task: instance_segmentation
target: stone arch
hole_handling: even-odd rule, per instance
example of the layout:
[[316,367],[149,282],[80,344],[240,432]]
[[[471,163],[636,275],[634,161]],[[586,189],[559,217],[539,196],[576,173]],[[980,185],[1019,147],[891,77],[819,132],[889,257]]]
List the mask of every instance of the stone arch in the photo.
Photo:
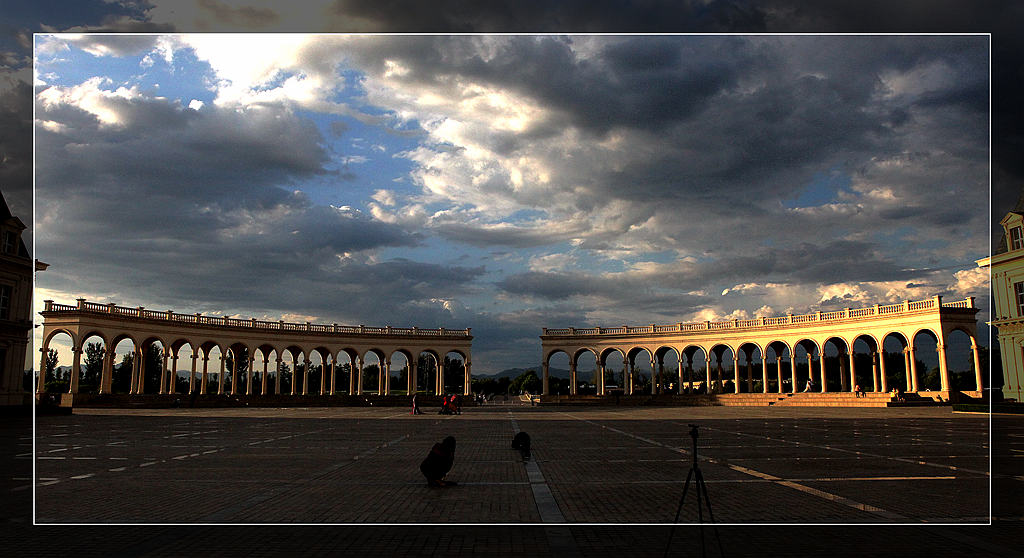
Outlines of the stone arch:
[[238,341],[227,343],[222,352],[225,360],[224,373],[224,390],[231,395],[246,394],[251,387],[250,380],[251,376],[250,363],[252,356],[252,349],[247,345]]
[[252,363],[254,378],[254,382],[253,393],[261,395],[268,395],[272,392],[276,394],[275,385],[272,379],[276,377],[277,370],[276,359],[271,357],[277,355],[276,349],[268,343],[263,343],[252,348]]
[[[726,343],[717,343],[709,349],[709,355],[713,355],[712,364],[713,369],[706,372],[711,379],[712,392],[716,393],[731,392],[738,392],[737,388],[736,375],[738,368],[729,367],[729,374],[725,372],[726,360],[733,361],[735,362],[737,353],[735,349]],[[726,353],[729,353],[729,358],[726,359]]]
[[[708,385],[706,379],[709,358],[707,350],[703,346],[697,345],[688,345],[682,349],[682,353],[686,361],[685,375],[686,381],[686,393],[708,393]],[[698,368],[694,366],[699,363],[704,368]],[[696,358],[699,351],[701,358]]]
[[[603,392],[603,388],[600,382],[598,360],[598,354],[596,350],[588,347],[576,349],[571,360],[575,374],[573,385],[574,393],[579,394],[589,395]],[[587,371],[591,372],[590,376],[592,384],[581,379]],[[588,366],[592,366],[592,368],[585,368]]]
[[[392,351],[388,357],[389,366],[388,375],[388,394],[398,391],[408,395],[412,393],[411,385],[413,362],[412,354],[410,350],[403,348],[399,348]],[[404,361],[404,364],[396,370],[394,369],[400,361]],[[400,359],[396,359],[396,355],[400,356]]]
[[822,377],[823,390],[847,392],[853,391],[854,384],[850,382],[850,369],[851,347],[848,340],[840,336],[830,336],[821,343]]
[[909,347],[910,343],[905,333],[898,330],[886,332],[879,341],[880,369],[880,383],[888,389],[895,389],[908,392],[914,391],[912,378]]
[[[281,381],[281,389],[283,394],[298,395],[302,393],[303,379],[305,375],[305,352],[303,348],[297,345],[290,345],[285,347],[281,351],[282,364]],[[291,364],[287,365],[290,358]]]
[[[820,344],[815,340],[810,338],[803,338],[794,343],[791,359],[792,377],[792,392],[801,391],[827,392],[827,386],[821,378],[823,355]],[[799,361],[799,353],[802,348],[806,360],[806,364]],[[815,353],[818,357],[818,366],[815,365]]]
[[[56,328],[44,337],[40,352],[40,364],[37,391],[41,393],[53,393],[70,392],[73,388],[73,378],[77,377],[73,372],[74,352],[78,345],[76,335],[68,329],[62,328]],[[47,374],[47,362],[50,351],[57,357],[57,361],[52,372]],[[61,366],[69,366],[67,372],[60,372]],[[58,335],[67,336],[67,343],[61,340]]]
[[436,350],[430,349],[424,349],[417,354],[416,373],[416,392],[422,391],[427,394],[438,394],[439,377],[438,373],[441,368],[442,358]]
[[[605,394],[610,387],[620,393],[624,392],[625,386],[625,377],[626,355],[624,351],[617,347],[608,347],[601,351],[599,365],[603,373],[601,383],[605,390],[602,394]],[[614,365],[616,362],[621,371],[616,375]],[[609,357],[612,357],[612,362],[609,362]]]
[[[104,334],[97,330],[90,330],[80,336],[79,344],[80,374],[77,379],[77,386],[70,386],[72,393],[103,393],[103,383],[108,345]],[[98,343],[93,339],[99,339]],[[70,371],[74,373],[75,369]]]
[[186,338],[179,337],[173,340],[169,347],[170,351],[168,381],[163,388],[167,394],[190,393],[190,385],[194,385],[194,368],[192,364],[192,357],[195,353],[192,342]]
[[[766,388],[762,372],[764,369],[764,350],[755,342],[747,341],[741,343],[737,350],[743,356],[742,360],[745,371],[745,381],[741,382],[741,392],[753,393],[756,392],[763,392]],[[760,361],[759,369],[755,369],[755,351],[757,355],[757,361]]]
[[366,394],[373,393],[379,395],[383,395],[384,381],[384,376],[383,369],[385,368],[386,356],[382,350],[375,348],[370,348],[361,355],[362,368],[358,371],[358,379],[359,384],[358,391],[359,394]]
[[[546,359],[542,364],[541,376],[542,384],[542,392],[545,394],[563,394],[572,393],[573,373],[572,355],[565,349],[558,348],[549,352]],[[560,377],[553,375],[553,369],[563,369],[568,371],[569,376],[564,382]]]
[[[653,378],[656,367],[654,354],[652,350],[644,346],[635,346],[627,350],[627,360],[628,364],[626,378],[626,394],[630,394],[650,392],[653,388]],[[649,372],[646,368],[650,368]]]
[[[680,370],[679,364],[680,360],[679,352],[675,347],[664,345],[659,347],[654,351],[656,362],[655,389],[655,393],[679,393],[682,382],[679,374]],[[666,360],[668,359],[670,367],[666,368]]]
[[[108,393],[131,393],[132,387],[132,378],[135,373],[135,367],[138,363],[139,342],[134,335],[128,332],[119,332],[113,336],[109,344],[108,359],[108,365],[110,369],[109,389]],[[118,363],[118,355],[122,356]]]
[[[447,393],[468,394],[469,388],[469,382],[466,376],[468,376],[470,364],[469,355],[457,349],[449,349],[444,354],[442,358],[444,364],[442,368],[442,373],[443,383],[441,387],[441,393]],[[457,355],[461,360],[461,367],[456,363],[456,359],[452,359],[448,356],[453,354]]]
[[983,384],[981,380],[980,361],[976,337],[964,327],[955,326],[944,332],[944,354],[948,379],[948,390],[953,391],[963,392],[972,391],[981,391]]
[[169,345],[161,336],[152,335],[142,340],[136,355],[141,358],[136,375],[133,379],[133,394],[159,393],[161,384],[166,385],[167,377],[167,360]]
[[[765,355],[770,350],[775,356],[774,362],[766,360],[767,364],[765,367],[768,371],[766,380],[769,385],[774,381],[775,389],[769,388],[769,392],[784,394],[786,386],[792,382],[793,351],[789,344],[781,340],[774,340],[766,344],[765,351]],[[784,372],[783,360],[788,357],[789,359],[789,379]]]
[[308,351],[307,356],[308,363],[307,380],[308,384],[306,394],[311,395],[326,395],[329,390],[329,359],[330,351],[322,346],[312,348]]
[[[851,382],[855,388],[859,385],[864,391],[881,392],[883,387],[880,381],[878,351],[879,343],[873,334],[866,333],[856,334],[850,343],[851,353]],[[860,343],[861,349],[857,348]],[[863,350],[866,346],[867,350]]]

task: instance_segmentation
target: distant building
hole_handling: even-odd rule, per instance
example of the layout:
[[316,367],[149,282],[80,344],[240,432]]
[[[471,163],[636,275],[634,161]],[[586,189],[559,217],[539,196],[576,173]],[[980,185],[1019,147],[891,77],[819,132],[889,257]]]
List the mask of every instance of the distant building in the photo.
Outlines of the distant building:
[[6,201],[0,191],[0,405],[5,406],[26,404],[30,402],[30,391],[25,389],[24,377],[26,354],[32,331],[31,309],[32,305],[33,271],[46,269],[47,264],[33,261],[22,238],[26,225],[17,217],[12,215]]
[[1003,228],[1003,234],[997,247],[991,256],[976,261],[980,267],[989,267],[991,271],[991,290],[994,301],[993,316],[989,324],[997,328],[1002,365],[1003,384],[1002,391],[1004,397],[1022,401],[1022,386],[1024,382],[1024,192],[1014,208],[1000,222]]

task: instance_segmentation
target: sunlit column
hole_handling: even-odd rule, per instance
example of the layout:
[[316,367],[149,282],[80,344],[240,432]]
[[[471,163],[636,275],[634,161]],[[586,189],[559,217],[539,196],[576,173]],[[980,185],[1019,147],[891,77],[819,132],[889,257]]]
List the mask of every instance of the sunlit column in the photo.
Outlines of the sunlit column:
[[336,355],[332,354],[330,357],[330,389],[329,394],[332,396],[336,394]]
[[705,393],[710,394],[715,391],[713,387],[712,382],[711,371],[712,371],[710,354],[706,353],[705,360]]
[[781,355],[777,354],[776,360],[777,362],[777,375],[778,389],[778,393],[783,394],[783,377],[781,368],[781,364],[782,360]]
[[[796,370],[795,347],[791,354],[790,362],[791,382],[791,392],[795,394],[798,390],[798,381],[797,377]],[[813,373],[810,369],[811,365],[811,358],[810,353],[808,353],[809,369],[809,379]]]
[[355,359],[349,354],[350,366],[349,381],[348,392],[349,396],[357,393],[357,373],[355,367]]
[[232,350],[231,380],[230,395],[237,395],[239,361],[236,352]]
[[101,379],[100,388],[99,392],[102,394],[107,394],[111,393],[112,374],[113,366],[113,360],[115,356],[115,352],[110,349],[105,349]]
[[951,386],[950,384],[950,380],[946,358],[946,351],[944,343],[940,342],[937,346],[940,383],[940,389],[943,391],[949,391]]
[[974,366],[976,386],[976,391],[982,392],[983,388],[983,378],[981,369],[979,352],[976,340],[972,338],[971,343],[972,358]]
[[906,391],[910,392],[914,391],[912,382],[911,371],[910,356],[909,347],[907,347],[902,350],[904,362],[904,372],[906,387]]
[[81,356],[83,351],[81,347],[75,347],[72,349],[73,357],[73,364],[70,373],[71,375],[69,389],[69,393],[76,394],[78,393],[79,385],[79,377],[81,374]]
[[206,394],[208,386],[208,363],[209,357],[204,350],[204,356],[202,357],[203,363],[200,386],[200,394]]
[[855,363],[855,354],[851,346],[851,350],[848,354],[850,385],[853,387],[857,386]]
[[191,364],[189,380],[188,395],[195,393],[195,383],[197,358],[198,356],[196,351],[193,347],[191,358]]
[[739,357],[735,351],[733,357],[734,386],[734,393],[741,393],[740,384]]
[[224,394],[224,385],[226,366],[226,358],[224,352],[222,351],[219,357],[219,369],[217,387],[218,385],[217,394],[220,395]]
[[599,395],[605,395],[605,367],[603,362],[596,361],[595,364],[595,373],[597,376],[596,380],[596,385]]
[[380,361],[380,374],[378,380],[378,394],[389,395],[390,393],[390,359],[385,359]]
[[39,349],[41,354],[40,363],[38,370],[37,393],[43,393],[45,390],[46,361],[48,351],[48,347],[45,345]]
[[469,395],[471,392],[471,365],[470,356],[471,355],[467,354],[464,360],[464,380],[463,395]]
[[677,364],[678,386],[677,393],[681,394],[684,393],[684,359],[682,353],[677,353],[678,362]]
[[828,392],[826,376],[825,365],[825,355],[823,351],[823,345],[821,350],[819,348],[819,355],[818,359],[819,369],[819,375],[821,386],[821,392],[824,393]]
[[765,394],[769,393],[768,382],[768,377],[766,351],[762,351],[762,383],[763,381],[762,389]]
[[889,391],[886,375],[885,360],[885,354],[884,347],[878,351],[879,371],[879,380],[881,391],[884,393]]
[[179,356],[176,352],[171,358],[171,374],[170,381],[168,387],[168,394],[176,394],[177,366]]
[[659,386],[663,370],[663,364],[660,360],[656,363],[654,358],[652,356],[651,363],[652,374],[651,383],[651,394],[654,395],[659,392],[658,386]]
[[878,369],[878,354],[875,350],[871,352],[872,375],[873,389],[874,392],[879,392]]
[[628,357],[624,359],[623,366],[624,366],[625,392],[626,395],[633,395],[633,367],[632,362]]
[[435,392],[436,395],[441,395],[445,393],[444,376],[444,356],[437,356],[437,373],[435,379],[435,385],[436,383]]

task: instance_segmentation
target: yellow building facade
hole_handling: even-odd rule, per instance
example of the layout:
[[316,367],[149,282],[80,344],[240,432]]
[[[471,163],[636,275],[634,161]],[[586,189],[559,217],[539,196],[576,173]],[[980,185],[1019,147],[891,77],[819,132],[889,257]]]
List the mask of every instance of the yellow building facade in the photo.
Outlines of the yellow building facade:
[[998,339],[1001,355],[1003,387],[1002,394],[1004,398],[1022,401],[1022,386],[1024,382],[1024,210],[1024,196],[1016,209],[1008,213],[1000,222],[1003,229],[1003,236],[992,256],[977,261],[978,266],[990,268],[993,303],[991,325],[998,329]]

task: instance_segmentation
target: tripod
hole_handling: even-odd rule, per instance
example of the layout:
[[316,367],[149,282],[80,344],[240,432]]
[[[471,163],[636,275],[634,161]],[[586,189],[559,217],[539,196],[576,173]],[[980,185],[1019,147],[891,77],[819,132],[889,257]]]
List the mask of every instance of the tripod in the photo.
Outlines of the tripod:
[[[667,545],[665,551],[665,557],[668,556],[674,534],[690,484],[691,480],[695,480],[695,489],[697,500],[698,519],[700,527],[701,557],[706,556],[706,551],[703,528],[704,520],[703,511],[706,504],[710,522],[713,524],[715,536],[718,543],[720,556],[725,556],[717,528],[714,524],[714,519],[710,500],[702,473],[699,467],[697,450],[698,426],[693,424],[689,424],[690,429],[689,434],[693,441],[693,464],[688,474],[682,495],[679,502]],[[702,495],[704,501],[702,506]]]

